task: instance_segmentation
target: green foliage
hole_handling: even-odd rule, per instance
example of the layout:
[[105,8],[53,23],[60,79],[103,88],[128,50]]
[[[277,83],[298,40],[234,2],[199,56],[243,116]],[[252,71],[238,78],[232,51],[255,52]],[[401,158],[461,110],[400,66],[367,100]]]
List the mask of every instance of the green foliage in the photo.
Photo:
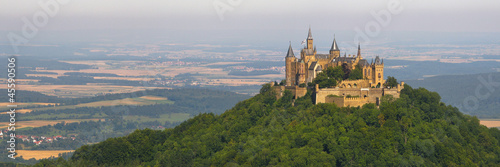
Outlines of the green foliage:
[[286,84],[286,80],[280,80],[282,81],[278,84],[281,86],[287,85]]
[[363,78],[362,69],[360,65],[357,65],[356,69],[351,71],[347,64],[343,64],[342,66],[338,66],[334,68],[332,67],[328,67],[325,71],[318,74],[316,76],[312,83],[314,84],[318,84],[320,89],[321,88],[333,87],[337,86],[338,81],[347,80],[347,79],[352,80],[364,79]]
[[316,76],[312,83],[314,84],[318,84],[320,88],[334,87],[337,85],[337,81],[343,80],[342,79],[344,75],[344,72],[342,71],[342,67],[339,66],[334,68],[332,67],[328,67],[325,71],[318,74]]
[[318,84],[320,89],[321,88],[334,87],[337,85],[337,82],[335,78],[331,78],[327,75],[328,74],[323,72],[318,74],[317,74],[315,79],[313,81],[314,84]]
[[397,79],[391,76],[388,76],[388,77],[385,84],[384,85],[384,86],[389,87],[397,87],[398,83]]
[[363,74],[361,65],[358,64],[355,69],[351,71],[349,76],[348,77],[349,80],[354,80],[363,79]]
[[438,94],[422,88],[414,89],[405,85],[400,98],[395,99],[390,96],[382,98],[379,110],[372,104],[367,104],[360,108],[340,108],[332,104],[324,104],[312,105],[312,97],[309,91],[306,96],[296,100],[296,106],[290,106],[293,99],[288,91],[282,99],[275,101],[269,87],[265,85],[259,95],[239,103],[232,109],[220,115],[208,114],[201,114],[183,123],[175,128],[162,131],[139,130],[128,136],[105,141],[97,144],[85,146],[75,151],[71,160],[62,162],[50,161],[50,163],[72,166],[81,166],[85,164],[95,166],[213,166],[380,166],[497,166],[500,161],[500,131],[480,125],[477,118],[461,114],[457,108],[442,103]]

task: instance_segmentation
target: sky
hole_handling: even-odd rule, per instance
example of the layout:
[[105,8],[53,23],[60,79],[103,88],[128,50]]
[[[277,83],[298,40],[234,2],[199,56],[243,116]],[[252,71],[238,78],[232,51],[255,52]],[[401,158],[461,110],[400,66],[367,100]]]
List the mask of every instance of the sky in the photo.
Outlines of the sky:
[[[442,44],[464,43],[491,44],[500,42],[497,37],[500,33],[500,0],[483,0],[479,1],[463,0],[304,0],[132,0],[0,0],[0,44],[8,44],[14,46],[17,41],[23,44],[58,44],[75,42],[98,43],[102,42],[121,43],[167,43],[241,45],[248,45],[275,50],[287,49],[289,41],[294,48],[300,48],[309,27],[313,30],[313,36],[318,49],[328,50],[335,35],[341,48],[356,48],[359,43],[363,46],[405,42],[429,44],[435,43]],[[22,32],[34,26],[37,30],[32,37]],[[27,40],[13,41],[12,32]]]
[[[373,14],[388,11],[388,4],[399,3],[400,12],[391,14],[391,18],[387,25],[380,26],[382,31],[426,31],[449,32],[500,32],[500,1],[494,0],[483,0],[479,1],[467,0],[391,0],[352,0],[348,1],[324,0],[201,0],[61,0],[60,8],[54,17],[50,17],[48,23],[41,28],[45,30],[131,30],[154,29],[189,30],[236,29],[259,29],[266,30],[303,29],[311,26],[316,29],[324,30],[328,29],[353,31],[357,27],[362,30],[372,21],[377,21]],[[19,31],[23,25],[22,17],[32,20],[36,13],[44,10],[39,4],[57,0],[27,0],[23,1],[9,0],[0,0],[0,31]]]

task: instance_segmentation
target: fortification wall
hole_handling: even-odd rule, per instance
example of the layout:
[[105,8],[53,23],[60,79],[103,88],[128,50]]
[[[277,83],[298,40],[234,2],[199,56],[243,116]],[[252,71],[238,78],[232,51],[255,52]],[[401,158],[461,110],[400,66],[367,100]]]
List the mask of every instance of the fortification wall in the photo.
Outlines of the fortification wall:
[[339,107],[343,107],[344,103],[344,97],[338,97],[329,96],[325,97],[325,103],[333,103],[337,105]]
[[305,96],[305,95],[307,92],[307,88],[303,87],[295,86],[272,86],[273,91],[277,92],[276,93],[276,98],[278,99],[282,97],[285,90],[288,90],[292,92],[292,93],[295,97],[295,99]]
[[358,80],[345,80],[341,82],[338,84],[340,88],[370,88],[369,80],[365,79],[362,79]]

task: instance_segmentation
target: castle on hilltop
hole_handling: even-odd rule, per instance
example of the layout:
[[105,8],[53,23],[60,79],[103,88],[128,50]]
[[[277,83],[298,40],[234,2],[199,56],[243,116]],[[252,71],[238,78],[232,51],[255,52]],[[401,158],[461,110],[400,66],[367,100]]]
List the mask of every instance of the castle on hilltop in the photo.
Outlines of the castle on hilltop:
[[345,69],[354,70],[360,67],[362,75],[362,79],[350,80],[342,80],[337,83],[335,87],[319,88],[318,84],[315,85],[314,93],[316,97],[314,103],[334,103],[341,107],[346,106],[360,106],[367,103],[375,103],[378,105],[381,97],[385,95],[391,95],[399,99],[399,94],[404,85],[403,81],[395,87],[385,87],[384,72],[384,61],[377,56],[370,62],[362,58],[361,49],[358,43],[357,55],[340,55],[340,50],[334,37],[333,42],[328,54],[318,54],[316,48],[313,44],[313,39],[310,27],[306,41],[306,46],[300,52],[300,58],[295,57],[293,50],[290,43],[285,59],[286,65],[286,77],[285,84],[280,86],[273,87],[278,93],[279,98],[285,90],[289,90],[294,94],[295,98],[301,97],[305,95],[307,91],[306,86],[313,82],[317,75],[321,73],[329,67],[335,68],[340,66]]

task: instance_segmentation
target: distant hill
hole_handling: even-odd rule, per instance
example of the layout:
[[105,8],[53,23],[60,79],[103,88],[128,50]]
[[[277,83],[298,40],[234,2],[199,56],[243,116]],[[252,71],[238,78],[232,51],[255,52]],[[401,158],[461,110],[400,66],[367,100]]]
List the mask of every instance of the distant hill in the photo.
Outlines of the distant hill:
[[444,102],[460,109],[464,113],[477,116],[481,118],[500,118],[500,73],[485,73],[483,74],[457,75],[448,75],[425,78],[424,80],[409,80],[405,82],[415,87],[423,87],[432,91],[438,92],[442,97]]
[[497,166],[500,161],[500,131],[495,128],[489,129],[479,124],[479,120],[474,117],[463,115],[458,109],[440,102],[440,95],[422,88],[414,89],[409,86],[402,90],[401,97],[396,100],[387,96],[383,98],[379,109],[373,104],[368,104],[360,108],[340,108],[332,104],[313,105],[311,95],[295,100],[294,107],[292,94],[287,91],[281,99],[277,100],[273,92],[267,84],[261,90],[259,94],[238,104],[220,116],[211,113],[201,114],[172,129],[161,131],[147,130],[139,130],[125,137],[112,138],[97,144],[83,146],[77,150],[69,161],[61,159],[55,160],[43,160],[35,166],[205,166],[413,166]]
[[388,76],[393,76],[400,80],[417,79],[425,77],[423,76],[442,75],[460,75],[473,74],[484,73],[497,72],[500,66],[500,62],[490,61],[486,61],[467,63],[447,63],[435,61],[417,61],[395,60],[388,61],[384,61],[385,65],[384,73]]

